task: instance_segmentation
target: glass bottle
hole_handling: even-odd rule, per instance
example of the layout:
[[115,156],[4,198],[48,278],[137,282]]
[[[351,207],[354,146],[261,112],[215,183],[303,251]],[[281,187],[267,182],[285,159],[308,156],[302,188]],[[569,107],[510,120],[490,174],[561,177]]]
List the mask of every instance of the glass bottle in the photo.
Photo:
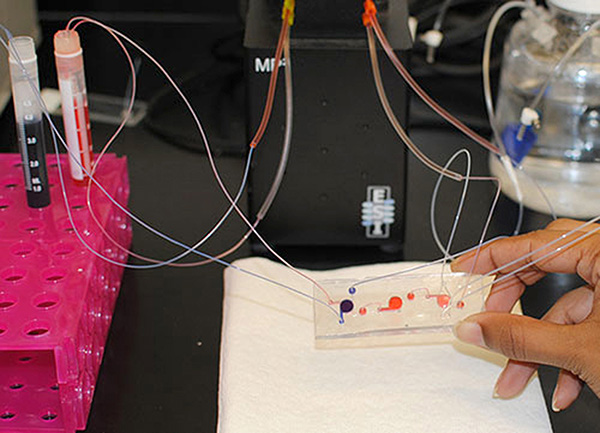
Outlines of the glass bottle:
[[[521,170],[516,170],[525,205],[538,211],[551,213],[544,197],[544,193],[558,215],[582,218],[600,215],[600,34],[588,38],[559,74],[553,78],[537,109],[540,116],[539,129],[528,131],[527,139],[533,146],[521,162]],[[497,103],[497,124],[506,143],[519,129],[522,109],[529,106],[569,47],[596,21],[600,19],[600,0],[550,0],[546,18],[542,19],[529,11],[524,12],[521,19],[513,27],[505,45],[502,71]],[[491,157],[490,162],[492,173],[501,178],[504,192],[514,200],[517,196],[514,186],[496,157]]]

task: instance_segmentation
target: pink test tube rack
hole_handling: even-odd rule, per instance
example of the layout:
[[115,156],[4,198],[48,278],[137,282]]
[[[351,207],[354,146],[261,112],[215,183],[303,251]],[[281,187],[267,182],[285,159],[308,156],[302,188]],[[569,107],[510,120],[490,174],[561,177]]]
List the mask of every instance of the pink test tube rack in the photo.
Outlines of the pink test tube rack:
[[[110,324],[124,268],[109,263],[92,254],[79,240],[68,217],[58,176],[58,168],[55,155],[47,157],[52,205],[43,209],[30,209],[26,204],[20,155],[0,153],[0,432],[64,432],[69,433],[85,429]],[[70,179],[66,157],[62,155],[61,162],[70,207],[78,231],[90,247],[119,262],[127,261],[127,255],[106,238],[92,217],[86,204],[86,186],[76,184]],[[130,219],[121,211],[97,188],[93,186],[91,198],[94,213],[106,232],[122,246],[129,247],[131,240]],[[97,179],[118,202],[125,206],[130,195],[126,159],[106,154],[96,173]]]

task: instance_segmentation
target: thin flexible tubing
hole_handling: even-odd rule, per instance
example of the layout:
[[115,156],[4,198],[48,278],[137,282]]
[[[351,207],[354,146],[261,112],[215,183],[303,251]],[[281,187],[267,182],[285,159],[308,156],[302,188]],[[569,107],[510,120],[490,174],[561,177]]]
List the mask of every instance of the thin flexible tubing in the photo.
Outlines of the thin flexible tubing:
[[[491,91],[491,76],[490,72],[491,52],[492,42],[494,33],[501,16],[507,11],[513,8],[518,7],[528,8],[536,14],[539,12],[534,7],[527,3],[518,1],[513,1],[503,4],[494,14],[491,19],[486,32],[482,61],[482,66],[484,97],[489,123],[496,141],[500,150],[500,160],[509,178],[515,189],[519,208],[518,213],[517,224],[513,233],[515,236],[520,232],[524,215],[524,199],[521,187],[515,173],[512,162],[507,154],[505,146],[497,127]],[[553,208],[548,200],[548,204],[551,210]],[[536,185],[540,191],[542,191],[540,187]]]
[[371,23],[376,35],[390,60],[398,71],[402,77],[418,96],[431,108],[443,118],[458,129],[465,135],[494,153],[498,154],[499,150],[496,146],[472,130],[442,107],[427,94],[418,84],[410,74],[395,53],[381,28],[376,15],[370,15]]
[[[454,157],[443,167],[430,160],[412,141],[396,117],[390,104],[385,91],[379,67],[379,62],[372,27],[366,27],[367,31],[370,61],[378,95],[381,103],[384,109],[385,113],[397,134],[415,156],[428,167],[440,174],[440,179],[446,176],[457,181],[464,181],[463,193],[460,202],[458,213],[458,217],[460,217],[460,212],[465,199],[468,186],[471,164],[470,163],[470,155],[467,156],[468,161],[467,178],[460,174],[449,170],[449,165],[454,161]],[[444,248],[438,237],[434,219],[432,219],[432,228],[434,237],[444,256],[443,261],[448,258],[448,250]],[[456,218],[451,235],[453,235],[458,221]],[[442,267],[441,277],[443,282],[444,271]],[[437,186],[439,187],[439,181]]]
[[[559,242],[579,232],[585,228],[600,221],[600,216],[597,216],[584,223],[568,232],[563,234],[554,240],[508,263],[498,267],[490,271],[473,281],[475,283],[486,277],[490,276],[521,262],[546,249],[552,247]],[[470,296],[485,288],[492,284],[496,284],[517,273],[527,268],[552,255],[560,252],[568,248],[574,244],[600,231],[600,226],[592,230],[584,232],[582,235],[558,247],[546,254],[530,262],[529,262],[492,283],[482,286],[473,292],[469,292],[465,297]]]
[[449,9],[452,4],[453,0],[444,0],[440,8],[439,9],[438,13],[434,22],[433,29],[438,31],[441,30],[444,21],[446,17],[447,13]]
[[[255,223],[255,227],[260,219],[262,219],[268,210],[281,183],[282,173],[285,169],[289,152],[289,139],[284,145],[284,150],[275,181],[271,188],[268,196],[263,205]],[[161,263],[162,261],[146,257],[140,254],[134,252],[122,246],[113,238],[106,231],[98,221],[93,211],[90,200],[91,181],[88,181],[87,196],[87,203],[93,218],[96,223],[106,237],[121,250],[139,259],[154,263]],[[120,127],[115,134],[115,137],[125,124],[131,112],[135,96],[136,82],[136,72],[132,61],[128,51],[123,45],[118,37],[108,28],[101,26],[113,36],[118,41],[128,60],[130,66],[132,77],[132,90],[129,105]],[[224,222],[228,217],[233,209],[231,206],[227,211],[213,228],[204,238],[194,245],[194,249],[198,248],[208,240]],[[223,258],[237,250],[247,239],[251,232],[249,231],[240,241],[231,248],[216,256],[218,258]],[[213,262],[210,260],[203,260],[203,261],[188,263],[169,263],[168,266],[179,267],[190,267],[203,265]],[[92,170],[92,174],[94,174],[97,166],[113,140],[109,140],[97,158]],[[236,204],[239,200],[241,191],[244,189],[245,178],[236,197]],[[286,123],[286,139],[291,137],[290,126]],[[285,99],[290,101],[285,107],[291,107],[291,92]],[[88,21],[82,20],[75,25],[73,30],[82,23]],[[284,46],[287,46],[289,51],[289,39],[286,37],[287,45],[284,41]],[[291,91],[291,81],[289,86],[286,87],[286,95],[289,87]],[[286,66],[286,78],[291,65],[289,69]],[[286,122],[290,119],[291,115],[287,115]],[[272,82],[271,85],[276,85],[276,82]]]
[[[499,197],[499,190],[497,190],[495,198],[489,214],[479,243],[480,248],[483,240],[491,222],[491,219]],[[519,215],[517,219],[517,228],[515,229],[515,233],[518,233],[522,219],[523,211],[522,204],[519,210]],[[390,116],[388,113],[388,116],[394,125],[395,128],[398,132],[398,128],[402,129],[394,115]],[[369,43],[370,51],[373,53],[374,50],[372,40],[372,35],[370,31],[370,27],[367,27],[369,38]],[[478,178],[473,178],[473,180],[496,180],[500,185],[500,180],[495,178],[485,177]],[[382,93],[382,85],[378,83],[378,93],[386,95],[384,91]],[[386,113],[391,109],[387,103]],[[446,173],[446,166],[443,171],[439,173],[441,174]],[[380,74],[376,74],[379,75],[379,82],[381,82]],[[405,133],[404,136],[408,138],[408,134]],[[478,249],[477,256],[480,254]],[[442,270],[442,279],[443,277],[443,268]],[[457,179],[453,177],[456,180],[463,180],[461,179]],[[436,232],[432,225],[435,234]],[[441,182],[441,176],[439,180]],[[373,54],[370,55],[373,57]],[[396,121],[394,124],[394,120]],[[376,57],[376,50],[375,55]]]
[[[595,234],[600,231],[600,226],[592,230],[586,232],[563,245],[560,246],[536,259],[531,261],[509,273],[501,277],[496,280],[478,287],[478,288],[466,294],[461,300],[478,293],[490,286],[498,284],[520,272],[544,260],[569,248],[575,244]],[[577,232],[584,226],[600,219],[600,215],[577,228],[568,233]],[[514,261],[497,269],[505,268],[505,267],[519,262],[523,260],[523,258],[531,256],[534,253],[530,253]],[[498,271],[496,270],[488,273],[474,281],[475,282],[479,281],[487,276],[489,276]],[[553,241],[535,251],[543,250],[556,241]],[[561,240],[571,235],[569,233],[561,236],[556,240]]]
[[[73,32],[83,23],[91,23],[99,26],[109,33],[117,42],[123,51],[128,61],[131,71],[132,81],[132,89],[128,106],[125,114],[120,125],[98,155],[92,167],[91,174],[94,175],[101,160],[108,149],[124,127],[131,113],[135,100],[137,81],[135,67],[128,51],[119,38],[111,29],[99,22],[94,22],[86,20],[80,20],[72,27]],[[191,253],[191,250],[186,251],[167,260],[158,260],[147,258],[124,247],[112,237],[107,232],[98,219],[93,209],[91,202],[91,188],[92,182],[88,178],[86,199],[88,208],[93,219],[105,237],[121,250],[138,258],[157,264],[163,264],[173,266],[178,266],[175,262],[185,257]],[[229,208],[211,230],[199,241],[193,245],[192,249],[197,249],[213,236],[215,232],[219,229],[232,212],[233,208]],[[241,183],[235,198],[237,203],[238,202],[246,185],[253,152],[249,152],[247,161]]]
[[282,27],[281,27],[278,44],[276,50],[272,73],[270,78],[269,91],[267,97],[267,101],[261,122],[255,135],[250,144],[250,147],[256,147],[264,135],[272,110],[278,73],[279,68],[282,56],[284,41],[285,39],[289,39],[289,22],[288,18],[289,14],[289,9],[286,8],[284,12]]
[[0,30],[1,28],[3,32],[4,30],[5,35],[7,40],[9,40],[13,38],[13,36],[9,29],[3,25],[1,23],[0,26]]
[[[498,178],[479,176],[471,176],[471,162],[470,155],[468,155],[468,173],[466,177],[465,176],[449,170],[449,163],[444,168],[438,165],[421,152],[419,148],[413,143],[408,134],[400,124],[395,115],[387,97],[380,72],[378,58],[372,28],[367,26],[367,31],[371,63],[377,91],[385,112],[392,125],[400,137],[409,148],[424,164],[440,174],[434,193],[436,194],[440,184],[442,176],[447,176],[454,180],[465,182],[457,219],[460,218],[460,211],[465,199],[469,180],[491,181],[500,182]],[[434,229],[434,237],[437,244],[443,254],[447,255],[448,253],[440,242],[435,229],[435,221],[431,213],[432,225]],[[455,221],[453,232],[455,232],[457,221]],[[490,218],[488,215],[488,225],[489,225]],[[453,161],[455,157],[451,157],[451,162]],[[492,207],[492,214],[495,206]],[[433,208],[432,212],[436,211]]]
[[433,191],[430,208],[430,221],[435,242],[445,258],[450,258],[451,256],[449,251],[454,238],[458,223],[461,216],[464,203],[467,194],[468,186],[470,180],[485,181],[491,181],[497,183],[496,192],[484,227],[482,236],[478,245],[482,245],[499,198],[501,188],[499,179],[495,177],[476,177],[470,176],[471,168],[471,157],[469,152],[465,149],[459,149],[450,159],[444,168],[447,168],[460,154],[464,153],[467,157],[467,166],[463,190],[460,201],[458,206],[450,236],[446,248],[442,243],[439,237],[436,226],[435,219],[436,202],[443,175],[439,176]]
[[[433,101],[418,85],[410,75],[399,60],[391,47],[387,41],[380,27],[375,15],[371,15],[371,25],[367,27],[369,38],[372,39],[372,36],[369,30],[373,26],[379,40],[391,61],[416,93],[420,95],[425,102],[428,103],[423,97],[430,99],[432,103],[436,105],[441,111],[436,110],[435,105],[427,104],[431,107],[443,117],[448,120],[444,115],[445,112],[449,117],[453,117]],[[464,131],[460,126],[450,122],[455,126],[465,133],[471,138],[477,142],[486,146],[491,151],[497,153],[499,150],[492,150],[486,145],[480,142],[478,138],[484,140],[483,138],[469,129],[459,121],[455,119],[461,125],[469,131]],[[519,211],[516,228],[514,232],[515,234],[519,232],[523,216],[523,207],[521,202],[519,207]],[[398,121],[394,122],[395,116],[388,116],[394,125],[397,132]],[[477,180],[493,180],[495,179],[486,177]],[[491,221],[491,216],[489,216],[486,225],[487,227]],[[448,176],[458,180],[463,180],[454,176]],[[405,133],[404,136],[409,137]],[[370,41],[370,48],[372,44]],[[386,108],[386,115],[388,111]],[[426,161],[422,159],[424,163]],[[432,166],[428,164],[432,169]],[[491,145],[488,141],[487,143]]]
[[[283,148],[277,171],[273,182],[270,189],[257,214],[256,219],[253,225],[255,229],[268,212],[280,188],[287,165],[290,150],[293,127],[293,96],[291,55],[290,50],[289,38],[286,38],[284,45],[284,53],[285,63],[284,67],[285,75],[286,103],[286,116]],[[228,249],[217,255],[216,258],[223,259],[236,251],[245,243],[252,233],[252,230],[248,230],[238,242]],[[199,266],[211,263],[211,259],[193,263],[173,264],[172,266],[186,267]]]
[[[271,254],[272,254],[287,267],[294,272],[314,284],[320,291],[324,293],[330,302],[334,302],[325,289],[314,279],[294,267],[273,249],[256,230],[244,214],[235,203],[229,192],[225,186],[221,178],[217,168],[204,130],[194,110],[189,101],[162,65],[137,43],[119,31],[112,29],[115,33],[136,48],[150,60],[163,74],[171,84],[179,95],[191,114],[201,135],[207,154],[208,160],[217,182],[220,188],[229,202],[233,204],[235,210],[247,226],[251,229],[253,233]],[[287,18],[290,11],[286,9],[284,16],[284,22],[283,27],[289,32],[289,27]],[[70,22],[79,19],[90,19],[86,17],[74,17]]]
[[[104,256],[89,246],[80,235],[78,230],[73,221],[63,176],[62,167],[58,150],[57,137],[63,146],[68,150],[68,147],[64,139],[60,134],[56,126],[52,120],[39,92],[33,91],[41,108],[50,125],[52,134],[58,168],[58,172],[65,201],[65,206],[74,230],[83,244],[97,256],[114,265],[135,269],[144,269],[160,267],[165,265],[165,263],[150,265],[133,265],[119,262]],[[173,240],[147,224],[130,212],[114,199],[87,169],[83,169],[85,173],[114,205],[145,228],[161,237],[166,238],[173,243],[179,242]],[[18,63],[22,65],[22,63],[17,52],[13,50],[11,53],[16,58]],[[0,41],[9,52],[10,50],[9,46],[2,38]],[[33,88],[36,88],[31,78],[27,74],[27,78]],[[207,254],[195,251],[198,254],[203,255]],[[248,169],[245,171],[249,171],[250,164],[247,164]],[[77,160],[75,161],[81,166]],[[185,248],[192,249],[186,246]],[[72,157],[73,155],[69,152]]]
[[261,220],[265,217],[273,202],[278,192],[286,170],[290,152],[293,129],[293,77],[289,33],[284,44],[284,52],[285,64],[284,68],[285,76],[286,102],[286,128],[284,134],[284,144],[282,150],[282,154],[274,182],[266,198],[257,214],[257,219]]
[[[541,101],[544,97],[553,80],[557,78],[572,58],[582,46],[584,42],[600,28],[600,19],[591,24],[589,28],[581,35],[577,39],[573,44],[558,61],[553,68],[550,74],[545,81],[543,85],[528,108],[533,110],[537,109]],[[547,202],[550,208],[553,218],[556,219],[556,215],[554,210],[546,195],[538,184],[532,179],[534,183],[541,192],[543,197]],[[525,126],[521,124],[518,134],[523,135],[525,131]]]
[[442,292],[443,290],[447,295],[451,295],[445,286],[444,282],[445,270],[447,262],[450,256],[450,251],[454,238],[462,213],[468,190],[471,171],[471,166],[472,162],[470,153],[465,149],[460,149],[452,155],[444,166],[444,170],[447,170],[450,166],[460,155],[464,154],[466,158],[467,163],[461,196],[457,208],[448,241],[445,247],[440,240],[435,220],[435,205],[442,179],[445,177],[440,173],[433,191],[430,206],[430,224],[434,240],[444,257],[440,274]]
[[[378,60],[371,27],[367,25],[367,32],[369,43],[369,48],[372,67],[378,94],[389,120],[400,137],[414,154],[426,165],[433,170],[437,172],[442,176],[446,176],[458,181],[463,181],[465,176],[448,170],[447,167],[441,167],[432,161],[425,155],[420,150],[412,141],[406,132],[401,126],[391,108],[384,89],[378,64]],[[405,271],[399,273],[420,269],[425,266],[429,266],[436,263],[445,261],[447,256],[435,262]],[[470,177],[471,180],[494,180],[499,182],[497,178],[483,177]],[[499,196],[497,191],[491,213],[492,213]],[[363,284],[380,278],[376,277],[376,279],[369,279],[356,284]],[[489,215],[484,232],[486,232],[491,220]],[[381,277],[384,278],[400,274],[398,273],[394,273]],[[474,248],[479,248],[482,244],[480,241],[480,245]]]
[[460,155],[465,154],[467,165],[465,171],[461,196],[457,208],[448,241],[446,246],[444,246],[440,239],[435,220],[436,203],[443,176],[441,173],[435,184],[430,204],[430,223],[434,240],[438,248],[446,260],[450,256],[449,252],[454,239],[458,224],[460,220],[469,185],[472,163],[471,154],[465,149],[460,149],[450,157],[443,169],[447,170],[450,166]]
[[374,79],[379,99],[389,120],[397,134],[410,150],[421,162],[434,171],[450,178],[456,181],[461,181],[465,178],[462,175],[450,170],[445,169],[433,161],[418,148],[411,139],[408,134],[402,126],[395,115],[387,97],[383,84],[381,76],[373,32],[372,27],[366,27],[367,32],[371,65]]
[[[274,180],[268,193],[257,213],[256,219],[252,225],[255,229],[268,212],[279,190],[286,170],[290,152],[293,127],[293,88],[292,69],[289,37],[286,37],[284,44],[284,54],[285,62],[284,66],[285,78],[286,100],[286,116],[284,136],[284,143],[282,148],[282,152],[278,167]],[[219,259],[225,258],[236,251],[245,243],[252,233],[252,230],[248,230],[240,240],[230,248],[216,256]],[[180,267],[201,266],[212,262],[209,260],[205,260],[200,262],[192,263],[179,264]]]
[[[475,180],[476,181],[494,181],[500,183],[499,179],[491,177],[475,176],[470,176],[470,163],[467,177],[449,170],[448,165],[441,167],[432,161],[425,155],[420,150],[412,141],[397,119],[389,103],[383,84],[379,68],[375,43],[371,28],[367,27],[370,55],[372,67],[378,94],[387,116],[396,131],[400,137],[413,153],[427,166],[440,174],[440,180],[438,180],[438,188],[442,176],[446,176],[454,180],[459,181]],[[499,198],[499,190],[497,189],[493,204],[487,219],[479,245],[482,243],[489,226],[496,205]],[[466,188],[463,188],[463,196],[461,200],[461,208],[465,198]],[[442,247],[440,248],[446,257],[449,253]],[[434,237],[436,237],[435,223],[433,223]],[[458,221],[456,219],[453,230],[454,233]],[[442,244],[437,237],[438,246]]]
[[[358,280],[350,287],[357,287],[366,284],[390,278],[393,278],[407,273],[419,271],[426,268],[443,263],[447,260],[444,257],[433,261],[413,266],[409,268],[373,277]],[[470,248],[456,253],[451,256],[451,259],[455,259],[462,255],[476,250],[480,246],[474,246]],[[508,236],[502,235],[504,236],[499,236],[484,242],[482,247],[499,240],[508,238]]]
[[[60,159],[57,137],[70,156],[74,156],[53,122],[49,113],[39,92],[35,91],[35,84],[24,68],[18,53],[14,50],[13,54],[24,71],[37,99],[51,128],[52,137],[62,194],[68,216],[75,233],[79,240],[92,254],[109,263],[126,268],[137,269],[144,269],[150,267],[158,267],[161,265],[133,265],[116,261],[98,252],[87,243],[75,225],[68,198]],[[215,258],[201,251],[193,250],[194,253],[203,257],[208,258],[222,265],[278,286],[323,305],[334,313],[337,317],[339,312],[330,306],[331,302],[327,303],[320,300],[297,289],[240,267]],[[149,225],[118,203],[94,177],[89,175],[92,174],[76,160],[81,169],[90,177],[95,184],[114,205],[139,224],[156,235],[176,245],[186,249],[191,249],[190,247],[172,238]],[[2,37],[0,41],[7,51],[11,52],[9,46]]]
[[485,103],[491,128],[495,139],[501,151],[502,156],[506,155],[505,147],[496,123],[495,112],[493,101],[491,85],[490,66],[491,50],[494,34],[498,24],[503,15],[510,10],[516,8],[528,9],[536,15],[539,15],[539,11],[530,4],[523,1],[509,1],[498,8],[492,17],[489,23],[484,42],[484,46],[482,63],[483,71],[483,83]]
[[[458,205],[450,235],[446,247],[443,246],[438,234],[435,221],[435,205],[443,177],[442,175],[439,176],[433,191],[430,209],[430,219],[433,237],[442,253],[445,259],[442,263],[441,278],[442,283],[441,287],[445,290],[444,281],[445,266],[451,257],[450,250],[458,225],[462,212],[468,189],[469,181],[473,178],[470,176],[471,170],[471,156],[467,149],[460,149],[449,159],[444,168],[447,169],[460,154],[465,154],[467,161],[463,191]],[[497,184],[496,192],[486,219],[479,241],[477,245],[476,252],[471,269],[468,273],[469,276],[465,285],[465,291],[468,286],[479,256],[484,241],[486,236],[499,199],[501,188],[501,184],[500,179],[493,177],[487,178],[480,178],[476,180],[486,180],[494,182]],[[454,304],[450,302],[446,310],[448,310]],[[446,293],[452,297],[456,296],[451,294],[446,290]]]
[[[444,0],[440,7],[433,25],[432,30],[439,32],[441,32],[442,26],[448,11],[451,5],[453,0]],[[434,63],[435,59],[436,47],[428,46],[426,54],[426,59],[427,63]]]
[[[500,179],[494,177],[490,177],[489,180],[497,182],[497,186],[495,195],[489,210],[487,218],[481,233],[481,236],[475,250],[476,251],[474,259],[470,269],[468,273],[467,283],[466,283],[462,293],[467,289],[469,285],[482,248],[484,244],[484,240],[487,234],[500,197],[501,191],[501,183]],[[449,306],[455,305],[458,303],[451,302]]]
[[589,28],[582,34],[578,38],[562,57],[554,66],[551,73],[545,81],[542,87],[528,108],[536,109],[544,96],[551,83],[563,70],[567,64],[581,47],[586,40],[598,30],[600,29],[600,19],[591,24]]
[[[287,38],[284,48],[285,67],[284,65],[285,77],[286,99],[286,122],[282,152],[277,171],[272,185],[257,214],[256,219],[253,225],[255,229],[268,212],[279,190],[286,170],[290,152],[293,127],[293,98],[292,71],[289,38]],[[248,230],[242,238],[232,247],[216,256],[218,258],[223,258],[228,256],[238,250],[252,234],[252,230]],[[202,265],[210,263],[210,259],[197,263],[197,265]],[[182,264],[179,266],[189,266],[189,264]]]
[[[500,135],[496,124],[490,80],[489,60],[491,55],[491,46],[494,33],[498,23],[503,14],[510,9],[515,7],[526,8],[539,16],[539,12],[531,2],[524,2],[514,1],[505,4],[497,10],[489,25],[484,46],[483,68],[484,88],[484,94],[491,126],[497,141],[502,143]],[[545,94],[549,86],[579,49],[586,39],[590,37],[600,26],[600,21],[595,21],[588,29],[585,33],[580,36],[555,65],[551,73],[545,81],[542,87],[528,108],[535,110],[538,106]],[[523,169],[522,165],[518,163],[517,167],[534,185],[540,193],[548,207],[553,219],[557,219],[553,206],[546,194],[536,181],[529,176]]]

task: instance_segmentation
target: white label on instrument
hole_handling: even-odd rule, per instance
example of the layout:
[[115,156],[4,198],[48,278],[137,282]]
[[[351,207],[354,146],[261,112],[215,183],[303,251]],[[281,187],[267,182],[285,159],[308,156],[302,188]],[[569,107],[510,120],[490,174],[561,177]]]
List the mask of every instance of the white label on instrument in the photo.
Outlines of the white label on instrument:
[[362,203],[362,224],[366,230],[366,237],[370,239],[386,239],[390,237],[390,230],[391,226],[394,222],[395,214],[395,202],[392,196],[391,186],[368,186],[367,191],[367,200]]
[[[255,73],[270,73],[273,71],[275,63],[275,58],[266,58],[262,59],[256,56],[255,61]],[[279,63],[279,67],[285,67],[285,58],[282,58]]]

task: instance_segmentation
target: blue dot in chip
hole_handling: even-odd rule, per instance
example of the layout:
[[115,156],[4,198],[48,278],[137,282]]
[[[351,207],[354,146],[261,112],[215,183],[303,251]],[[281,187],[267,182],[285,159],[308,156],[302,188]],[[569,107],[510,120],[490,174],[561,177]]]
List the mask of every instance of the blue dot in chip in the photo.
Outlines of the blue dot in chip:
[[343,300],[340,305],[340,309],[342,313],[348,313],[352,311],[354,307],[354,305],[352,301],[347,299],[345,300]]
[[348,293],[352,295],[356,293],[356,289],[355,287],[351,287],[350,289],[349,287]]

